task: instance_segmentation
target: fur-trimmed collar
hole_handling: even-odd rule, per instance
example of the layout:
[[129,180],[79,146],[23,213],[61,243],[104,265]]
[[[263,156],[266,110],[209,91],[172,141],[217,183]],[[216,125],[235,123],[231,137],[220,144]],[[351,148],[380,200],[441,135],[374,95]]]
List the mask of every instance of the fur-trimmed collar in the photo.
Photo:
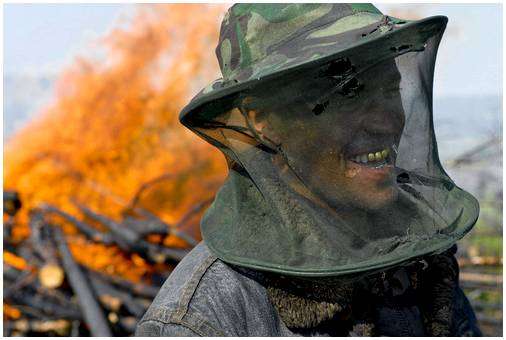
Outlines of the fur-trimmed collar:
[[421,297],[419,305],[424,320],[427,336],[446,336],[450,334],[453,295],[458,281],[458,266],[453,255],[455,250],[451,249],[445,253],[432,256],[427,258],[428,267],[421,272],[418,268],[403,268],[385,273],[381,273],[355,283],[333,282],[329,280],[306,280],[270,275],[266,276],[267,290],[270,301],[276,309],[280,317],[288,328],[303,330],[315,329],[332,323],[333,327],[339,327],[350,336],[373,336],[375,330],[374,317],[364,304],[368,302],[355,297],[365,295],[395,298],[404,294],[407,284],[412,291],[416,290],[417,294]]

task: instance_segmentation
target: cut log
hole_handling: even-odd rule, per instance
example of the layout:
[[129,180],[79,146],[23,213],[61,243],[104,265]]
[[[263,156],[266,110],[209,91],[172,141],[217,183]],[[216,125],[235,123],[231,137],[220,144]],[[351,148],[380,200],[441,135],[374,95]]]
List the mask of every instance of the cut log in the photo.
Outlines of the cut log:
[[39,270],[38,274],[38,278],[40,282],[43,286],[48,288],[53,289],[57,288],[61,286],[64,280],[64,274],[63,270],[60,266],[52,264],[46,264]]
[[60,336],[68,334],[71,325],[70,321],[61,319],[57,320],[32,320],[23,319],[12,322],[12,329],[19,331],[23,333],[44,333],[53,332]]

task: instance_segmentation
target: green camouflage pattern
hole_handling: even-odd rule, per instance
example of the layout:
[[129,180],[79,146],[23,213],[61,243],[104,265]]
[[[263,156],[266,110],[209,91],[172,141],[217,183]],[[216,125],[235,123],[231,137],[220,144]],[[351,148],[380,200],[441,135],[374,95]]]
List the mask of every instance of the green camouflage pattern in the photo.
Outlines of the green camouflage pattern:
[[216,52],[223,78],[216,81],[203,90],[204,95],[229,83],[242,82],[269,74],[323,57],[346,47],[356,40],[371,39],[392,30],[393,25],[405,23],[383,15],[377,8],[370,4],[291,4],[280,3],[276,4],[237,4],[231,7],[224,16],[220,32],[220,37]]
[[328,47],[344,41],[338,37],[348,31],[384,21],[383,15],[372,5],[356,4],[280,4],[236,4],[230,8],[223,19],[218,46],[216,52],[223,76],[224,81],[234,79],[242,81],[268,73],[274,72],[281,68],[307,61],[323,55]]
[[[223,77],[215,80],[200,91],[180,113],[180,121],[186,126],[190,117],[198,116],[210,118],[222,110],[227,99],[223,98],[236,90],[240,92],[239,85],[266,79],[273,75],[300,67],[314,65],[326,59],[348,51],[352,51],[358,47],[388,36],[390,46],[371,46],[375,51],[369,52],[380,57],[391,57],[412,51],[423,49],[423,40],[439,31],[447,23],[443,17],[436,17],[415,21],[404,20],[384,15],[372,4],[362,3],[347,4],[343,3],[289,4],[280,3],[268,4],[258,3],[254,4],[240,3],[232,6],[225,14],[221,25],[220,36],[216,52],[221,71]],[[400,34],[394,37],[392,33],[400,31],[409,26],[412,37]],[[393,46],[408,46],[409,48],[396,51]]]
[[[243,3],[233,5],[226,13],[222,22],[216,53],[223,77],[215,80],[200,91],[180,113],[180,122],[189,127],[194,125],[193,119],[206,120],[223,111],[233,94],[256,85],[252,84],[296,69],[315,66],[327,59],[354,52],[365,68],[367,63],[377,62],[381,59],[423,49],[424,41],[444,27],[447,23],[443,17],[434,17],[417,21],[404,20],[384,15],[374,5],[357,3],[353,4],[336,3],[296,4],[277,3],[273,4],[254,4]],[[364,48],[369,45],[368,51],[364,54]],[[367,60],[361,57],[366,56]]]

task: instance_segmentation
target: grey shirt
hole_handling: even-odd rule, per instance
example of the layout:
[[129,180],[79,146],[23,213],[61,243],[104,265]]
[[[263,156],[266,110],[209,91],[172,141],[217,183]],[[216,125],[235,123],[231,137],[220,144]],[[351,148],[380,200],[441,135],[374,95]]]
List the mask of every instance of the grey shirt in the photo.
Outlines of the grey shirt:
[[[233,268],[215,257],[202,241],[178,265],[164,284],[150,307],[137,326],[136,335],[141,336],[295,336],[300,335],[287,328],[269,300],[266,288],[253,277]],[[476,325],[476,320],[467,300],[459,288],[456,299],[453,327],[455,336],[468,335],[482,335]],[[383,319],[378,322],[388,325],[391,335],[424,335],[417,331],[419,320],[411,321],[412,316],[409,311],[397,310],[390,311],[386,309],[379,312]],[[310,335],[329,335],[316,333]]]

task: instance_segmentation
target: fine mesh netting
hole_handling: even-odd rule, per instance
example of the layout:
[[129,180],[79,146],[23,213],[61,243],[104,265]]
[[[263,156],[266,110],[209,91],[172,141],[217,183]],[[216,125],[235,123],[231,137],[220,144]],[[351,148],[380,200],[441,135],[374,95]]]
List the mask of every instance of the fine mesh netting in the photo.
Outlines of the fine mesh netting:
[[472,196],[455,185],[442,168],[438,156],[432,117],[432,87],[435,58],[442,31],[426,39],[420,46],[403,45],[390,49],[390,53],[375,54],[374,44],[354,49],[348,54],[310,68],[302,68],[244,90],[234,97],[230,106],[221,113],[192,123],[192,129],[225,153],[230,165],[229,177],[202,222],[202,235],[207,244],[222,260],[249,267],[296,275],[327,276],[368,271],[400,263],[427,254],[444,251],[471,229],[478,215],[478,204]]

